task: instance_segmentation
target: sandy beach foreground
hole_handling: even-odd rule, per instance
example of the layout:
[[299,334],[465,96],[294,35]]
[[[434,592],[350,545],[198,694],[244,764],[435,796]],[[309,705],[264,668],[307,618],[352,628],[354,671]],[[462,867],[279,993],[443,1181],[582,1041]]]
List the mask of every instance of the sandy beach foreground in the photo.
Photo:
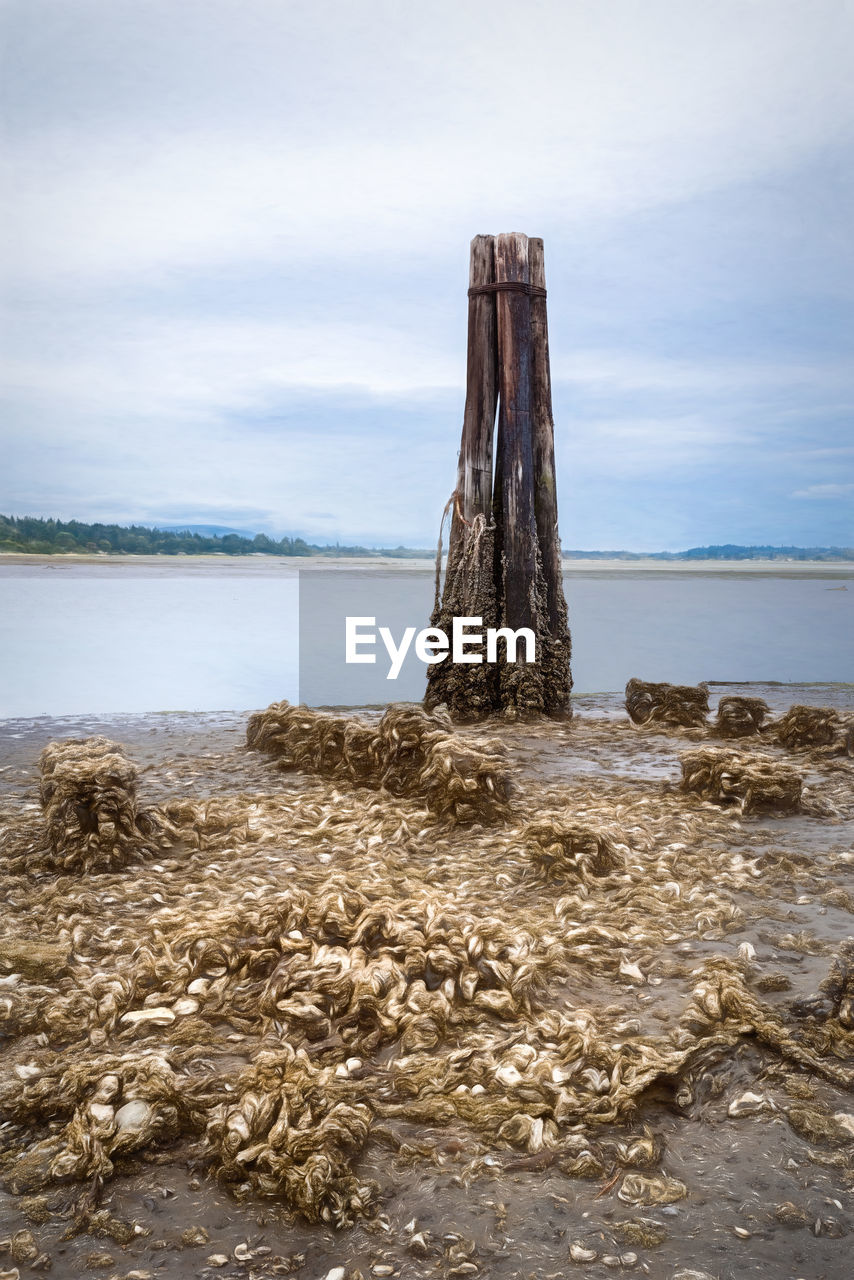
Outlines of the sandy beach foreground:
[[[854,927],[854,762],[829,750],[787,750],[769,737],[737,748],[794,770],[804,783],[800,812],[746,814],[679,791],[680,757],[700,744],[728,748],[706,730],[636,730],[615,696],[579,699],[574,723],[494,727],[507,750],[514,792],[501,821],[446,826],[411,798],[291,771],[244,747],[245,716],[148,716],[7,722],[0,737],[0,890],[7,905],[0,991],[8,1031],[0,1052],[2,1266],[50,1259],[54,1276],[269,1277],[282,1275],[542,1277],[638,1274],[671,1279],[685,1268],[719,1280],[850,1275],[854,1039],[832,1010],[800,1018]],[[140,800],[170,815],[178,835],[118,868],[61,874],[47,864],[35,762],[46,741],[97,733],[119,741],[141,769]],[[828,701],[850,714],[850,690],[764,690],[777,715],[792,701]],[[562,861],[549,841],[567,827],[595,835],[593,861]],[[326,1204],[342,1226],[308,1221],[295,1205]]]

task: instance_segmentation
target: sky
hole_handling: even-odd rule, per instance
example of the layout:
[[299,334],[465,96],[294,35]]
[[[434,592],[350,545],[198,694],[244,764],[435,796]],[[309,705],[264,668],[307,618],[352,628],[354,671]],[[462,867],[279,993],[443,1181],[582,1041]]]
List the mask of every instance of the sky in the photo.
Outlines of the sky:
[[431,546],[454,480],[464,399],[469,239],[476,234],[519,230],[545,239],[561,538],[565,549],[675,550],[705,544],[854,545],[854,207],[854,4],[849,0],[472,0],[71,0],[0,0],[3,67],[2,383],[0,513],[150,524],[199,523],[369,545]]

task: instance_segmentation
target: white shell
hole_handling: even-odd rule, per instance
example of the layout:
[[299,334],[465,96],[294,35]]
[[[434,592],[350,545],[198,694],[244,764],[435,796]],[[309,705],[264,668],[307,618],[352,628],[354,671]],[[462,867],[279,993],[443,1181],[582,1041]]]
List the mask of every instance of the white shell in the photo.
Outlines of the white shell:
[[150,1121],[153,1114],[151,1106],[142,1099],[133,1099],[123,1104],[115,1113],[115,1122],[118,1133],[127,1133],[140,1132]]
[[731,1102],[728,1108],[728,1115],[732,1117],[753,1114],[765,1109],[769,1106],[768,1100],[765,1096],[748,1091]]
[[618,972],[622,976],[630,979],[639,983],[646,983],[645,976],[637,964],[631,963],[623,959],[620,963]]
[[121,1019],[122,1023],[134,1024],[149,1021],[157,1025],[168,1025],[175,1020],[175,1014],[172,1009],[162,1006],[132,1011],[124,1014]]
[[501,1083],[508,1087],[512,1087],[521,1083],[524,1078],[514,1065],[507,1065],[499,1068],[495,1073],[495,1078]]
[[194,1013],[199,1009],[199,1001],[189,996],[183,997],[176,1001],[173,1006],[173,1010],[176,1015],[182,1016]]
[[597,1259],[597,1250],[585,1247],[580,1241],[576,1241],[570,1244],[569,1250],[570,1256],[574,1262],[588,1262]]

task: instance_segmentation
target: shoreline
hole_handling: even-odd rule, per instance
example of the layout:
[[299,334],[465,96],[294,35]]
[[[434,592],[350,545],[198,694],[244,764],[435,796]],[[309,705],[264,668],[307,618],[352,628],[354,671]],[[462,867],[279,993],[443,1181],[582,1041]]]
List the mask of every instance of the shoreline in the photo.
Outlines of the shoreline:
[[[152,765],[163,751],[187,750],[192,742],[198,751],[218,752],[238,740],[242,743],[249,718],[258,708],[183,709],[170,707],[163,710],[54,713],[0,717],[0,802],[23,785],[37,785],[36,760],[47,741],[103,735],[128,745],[146,767]],[[795,704],[830,707],[844,715],[854,715],[854,684],[843,682],[709,681],[710,726],[720,698],[730,695],[760,696],[768,703],[772,717],[779,717]],[[455,726],[463,732],[544,737],[577,731],[583,726],[597,723],[603,733],[621,722],[628,728],[623,690],[603,690],[572,693],[573,717],[567,722],[544,719],[520,723],[515,729],[499,715],[475,727]],[[378,717],[392,704],[312,707],[335,715]],[[642,751],[646,735],[635,729],[636,749]],[[671,736],[670,744],[678,743],[678,736]]]
[[[65,566],[95,568],[172,568],[197,572],[239,568],[258,573],[277,573],[285,577],[296,577],[300,570],[357,571],[389,570],[428,573],[435,572],[435,559],[386,556],[333,557],[329,556],[282,557],[261,555],[233,556],[222,553],[198,555],[110,555],[66,553],[47,555],[36,553],[0,552],[0,569],[8,566],[45,568]],[[739,560],[709,559],[705,560],[611,559],[564,559],[561,564],[564,573],[626,572],[657,573],[760,573],[764,574],[854,576],[854,561],[786,560],[767,559]],[[443,569],[447,560],[443,555]]]
[[[195,733],[203,730],[216,733],[243,723],[260,707],[234,708],[167,707],[162,709],[43,712],[30,715],[0,715],[0,775],[10,741],[39,737],[48,732],[60,737],[83,736],[93,732],[110,735],[117,732],[134,740],[158,731]],[[846,713],[854,711],[854,683],[843,681],[748,681],[707,680],[714,713],[719,698],[733,694],[764,697],[775,714],[780,714],[792,704],[831,706]],[[573,691],[571,698],[574,718],[614,719],[624,714],[624,691],[619,689]],[[311,708],[340,715],[381,714],[390,703],[370,704],[330,704]],[[481,726],[487,731],[506,729],[506,722],[499,715]],[[3,790],[3,780],[0,776],[0,795]],[[543,724],[559,723],[544,719]]]

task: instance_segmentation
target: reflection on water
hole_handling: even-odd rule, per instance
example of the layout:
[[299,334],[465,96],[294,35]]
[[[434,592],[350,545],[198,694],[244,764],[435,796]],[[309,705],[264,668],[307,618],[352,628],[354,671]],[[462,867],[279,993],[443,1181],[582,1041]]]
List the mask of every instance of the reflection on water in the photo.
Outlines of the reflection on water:
[[[0,717],[261,707],[278,698],[298,699],[298,582],[291,566],[233,562],[200,567],[169,561],[162,565],[84,564],[58,561],[45,565],[0,564]],[[573,672],[577,694],[622,689],[630,676],[678,682],[715,681],[854,682],[854,590],[843,590],[854,571],[837,568],[824,574],[598,570],[568,573],[564,579],[573,636]],[[432,604],[432,576],[426,571],[388,569],[382,576],[389,614],[405,614],[416,627],[426,626]],[[407,687],[389,682],[388,700],[420,697],[420,687]]]

